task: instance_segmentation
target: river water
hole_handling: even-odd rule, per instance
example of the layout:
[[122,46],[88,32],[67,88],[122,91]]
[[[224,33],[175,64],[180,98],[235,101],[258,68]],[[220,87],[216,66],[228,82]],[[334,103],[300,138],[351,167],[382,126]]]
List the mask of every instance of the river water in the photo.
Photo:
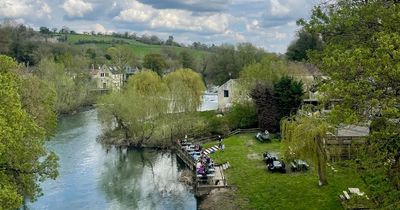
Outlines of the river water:
[[43,196],[33,203],[27,203],[28,209],[53,209],[57,210],[70,209],[156,209],[196,209],[197,204],[194,195],[188,188],[178,181],[179,176],[184,167],[177,160],[176,156],[170,152],[163,152],[151,150],[126,150],[108,149],[96,142],[96,137],[102,132],[97,119],[97,114],[94,109],[71,116],[63,117],[59,122],[58,132],[54,138],[47,143],[48,148],[56,153],[60,157],[59,177],[55,180],[48,180],[42,183]]

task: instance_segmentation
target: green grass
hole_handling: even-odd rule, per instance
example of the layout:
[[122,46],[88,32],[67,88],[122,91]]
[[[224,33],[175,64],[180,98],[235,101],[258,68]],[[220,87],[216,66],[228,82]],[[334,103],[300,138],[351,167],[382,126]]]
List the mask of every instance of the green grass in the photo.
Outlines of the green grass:
[[[265,163],[262,160],[262,153],[266,151],[279,152],[281,146],[280,142],[274,141],[271,143],[261,143],[255,139],[253,134],[244,134],[230,137],[222,141],[226,148],[224,152],[219,151],[211,155],[216,163],[223,163],[229,161],[232,167],[225,171],[227,177],[228,184],[237,188],[235,195],[237,204],[243,209],[304,209],[308,210],[319,209],[343,209],[338,196],[341,192],[349,187],[358,187],[360,190],[365,191],[364,184],[354,170],[343,167],[335,166],[338,170],[337,174],[328,168],[328,185],[323,187],[318,186],[318,178],[315,169],[311,163],[311,171],[300,173],[290,173],[284,174],[267,172]],[[215,141],[204,145],[205,149],[217,143]]]
[[[117,45],[128,45],[141,60],[146,54],[153,53],[160,53],[163,48],[169,47],[174,49],[178,53],[185,49],[189,51],[196,59],[200,59],[202,56],[207,54],[208,52],[204,51],[187,48],[182,47],[170,46],[152,45],[139,42],[135,40],[130,39],[118,38],[110,36],[98,35],[94,36],[90,35],[78,34],[70,34],[67,39],[69,44],[76,44],[79,40],[92,41],[101,41],[110,42],[110,43],[114,40],[122,41],[124,44],[114,44]],[[106,49],[112,46],[112,44],[104,43],[96,43],[95,45],[102,49]],[[81,44],[84,45],[93,45],[93,43],[88,44]]]

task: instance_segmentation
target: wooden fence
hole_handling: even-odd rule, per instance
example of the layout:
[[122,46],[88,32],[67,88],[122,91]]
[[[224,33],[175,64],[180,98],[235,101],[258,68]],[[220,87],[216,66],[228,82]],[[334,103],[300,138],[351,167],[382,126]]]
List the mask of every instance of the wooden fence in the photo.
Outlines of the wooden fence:
[[[257,128],[251,128],[249,129],[237,129],[228,133],[227,135],[221,135],[222,138],[227,138],[231,136],[243,133],[254,133],[259,132],[259,129]],[[205,137],[197,138],[191,138],[191,139],[194,143],[201,144],[208,143],[208,142],[217,140],[217,139],[219,135],[214,135]]]
[[334,161],[353,158],[354,156],[363,144],[365,144],[365,138],[356,136],[337,136],[331,135],[326,139],[325,144],[328,156],[329,159]]

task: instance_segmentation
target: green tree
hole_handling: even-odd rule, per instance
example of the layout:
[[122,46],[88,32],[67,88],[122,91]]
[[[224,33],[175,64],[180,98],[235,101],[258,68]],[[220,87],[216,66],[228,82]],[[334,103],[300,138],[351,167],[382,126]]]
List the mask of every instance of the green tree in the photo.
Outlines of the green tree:
[[180,52],[180,57],[183,69],[184,68],[193,68],[194,66],[194,58],[192,54],[187,50],[184,50]]
[[240,68],[236,59],[236,53],[234,45],[223,45],[218,47],[216,52],[208,57],[206,74],[211,83],[216,85],[220,85],[232,78],[237,78],[239,74]]
[[277,119],[277,109],[276,104],[274,100],[272,91],[266,84],[262,83],[257,83],[251,91],[249,95],[255,104],[257,112],[258,121],[258,125],[261,130],[267,130],[270,132],[277,132],[279,127],[279,123]]
[[167,85],[169,89],[169,94],[170,100],[172,104],[171,106],[173,112],[192,112],[197,111],[198,107],[200,106],[202,101],[201,98],[205,90],[205,86],[202,79],[201,75],[195,72],[190,69],[180,69],[166,75],[164,80]]
[[235,56],[239,66],[242,68],[246,67],[246,66],[254,63],[259,62],[266,56],[268,55],[264,50],[257,48],[253,45],[250,43],[239,43],[236,47],[237,51]]
[[25,75],[22,80],[21,91],[21,97],[22,107],[30,116],[40,128],[44,129],[47,137],[52,136],[55,132],[57,119],[55,107],[56,103],[56,92],[44,81],[33,75]]
[[112,47],[107,49],[107,53],[111,56],[111,60],[110,61],[112,66],[117,68],[120,73],[125,73],[126,66],[133,67],[138,65],[138,61],[136,56],[132,50],[132,49],[126,46],[118,46],[116,47]]
[[322,42],[317,34],[310,33],[306,31],[302,30],[300,30],[297,34],[297,39],[290,44],[287,49],[286,55],[289,60],[296,61],[301,61],[308,60],[307,51],[317,50],[317,51],[321,50],[323,45]]
[[302,97],[304,93],[303,88],[303,83],[300,81],[295,81],[294,79],[287,76],[283,76],[274,86],[274,100],[277,108],[278,114],[278,121],[285,117],[289,117],[291,114],[295,114],[297,110],[300,106],[302,102]]
[[[158,120],[168,109],[168,100],[166,99],[167,87],[163,82],[159,75],[151,71],[142,71],[129,78],[126,89],[121,93],[113,93],[110,95],[103,97],[100,102],[103,106],[99,106],[100,117],[104,126],[112,126],[114,119],[117,123],[117,129],[121,129],[125,135],[124,144],[138,147],[142,147],[153,135],[157,126]],[[113,128],[108,127],[107,130],[112,130]]]
[[57,158],[54,153],[50,153],[44,148],[45,131],[37,125],[27,112],[23,109],[21,99],[21,78],[11,70],[17,68],[17,64],[10,58],[6,56],[0,55],[0,83],[1,87],[0,94],[0,184],[0,209],[15,209],[19,208],[23,201],[24,196],[34,200],[40,195],[41,190],[37,181],[43,181],[48,178],[55,178],[58,174],[57,169]]
[[269,55],[264,57],[261,62],[256,63],[246,66],[240,73],[239,81],[240,87],[246,94],[253,89],[256,84],[261,83],[265,84],[268,88],[272,90],[275,83],[284,75],[287,68],[287,64],[281,59],[274,55]]
[[[341,123],[353,123],[358,122],[365,123],[369,121],[375,122],[384,119],[395,122],[400,115],[399,107],[400,101],[400,76],[399,72],[400,52],[400,28],[397,24],[400,20],[400,4],[396,1],[375,0],[367,1],[357,1],[345,0],[336,2],[331,6],[322,5],[315,8],[309,21],[300,20],[299,22],[308,33],[320,33],[325,44],[324,49],[317,53],[309,53],[311,61],[330,78],[321,89],[327,99],[340,99],[341,103],[335,107],[330,116],[332,122],[336,124]],[[392,144],[393,140],[398,142],[399,131],[393,126],[388,126],[385,132],[372,131],[368,140],[361,163],[367,167],[360,171],[371,191],[373,199],[382,207],[392,208],[398,205],[398,189],[396,185],[388,184],[388,180],[397,179],[392,175],[394,162],[383,168],[381,163],[393,160],[400,150],[399,144]],[[384,170],[375,170],[377,167]]]
[[289,160],[293,160],[295,158],[305,158],[311,160],[317,168],[320,186],[327,184],[326,171],[326,166],[327,158],[326,151],[324,147],[324,137],[325,139],[329,130],[329,124],[323,119],[316,116],[304,116],[298,115],[291,118],[287,119],[282,122],[282,141],[284,146],[284,150],[285,158]]
[[[195,112],[201,103],[201,98],[204,91],[205,87],[200,75],[188,69],[181,69],[166,75],[163,79],[156,73],[152,71],[142,71],[129,78],[126,88],[121,92],[116,92],[102,98],[98,103],[99,117],[104,128],[105,134],[120,131],[124,133],[123,142],[110,142],[116,144],[124,144],[132,146],[141,147],[146,144],[159,145],[172,142],[159,142],[156,140],[161,140],[169,137],[173,140],[184,132],[191,132],[195,129],[201,130],[206,125],[201,121],[197,120]],[[115,122],[118,124],[114,127]]]
[[225,115],[229,124],[229,126],[231,130],[239,128],[252,128],[257,125],[258,121],[257,112],[255,105],[251,102],[246,101],[248,102],[238,103],[234,104],[230,109],[229,112]]
[[143,66],[144,67],[153,71],[160,75],[163,75],[165,69],[169,67],[168,66],[164,58],[159,54],[154,54],[148,54],[144,57]]
[[73,72],[68,72],[65,68],[63,64],[56,63],[47,59],[43,59],[36,68],[35,72],[39,77],[49,83],[50,87],[56,91],[57,100],[56,107],[57,112],[62,113],[67,113],[72,111],[76,109],[80,106],[84,104],[87,96],[87,85],[89,85],[87,75],[78,74]]

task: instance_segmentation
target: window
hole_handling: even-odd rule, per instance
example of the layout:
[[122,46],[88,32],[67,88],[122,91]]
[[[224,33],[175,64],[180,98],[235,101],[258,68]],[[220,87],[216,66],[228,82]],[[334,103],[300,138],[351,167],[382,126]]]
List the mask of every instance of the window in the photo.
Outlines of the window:
[[106,75],[103,73],[101,73],[100,76],[103,77]]
[[109,73],[105,73],[105,76],[108,77],[109,77]]
[[103,83],[103,89],[106,89],[106,85],[107,87],[106,83]]
[[224,90],[224,97],[229,97],[229,91],[228,90]]

